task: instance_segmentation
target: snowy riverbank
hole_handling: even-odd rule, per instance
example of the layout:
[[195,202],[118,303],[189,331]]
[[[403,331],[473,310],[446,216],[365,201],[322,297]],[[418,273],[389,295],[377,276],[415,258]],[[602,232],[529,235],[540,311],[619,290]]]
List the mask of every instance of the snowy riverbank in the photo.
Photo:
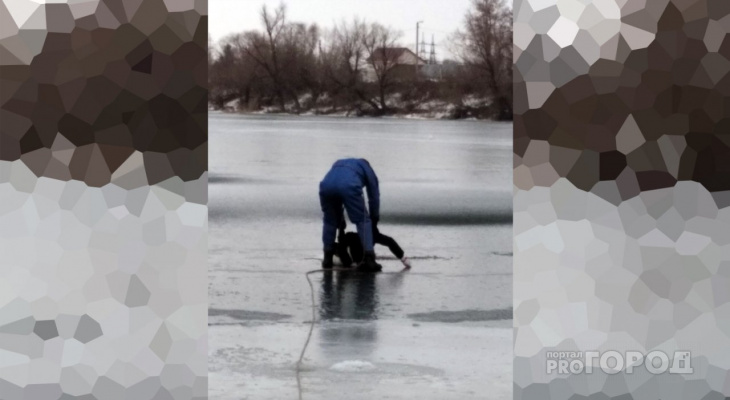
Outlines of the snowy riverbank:
[[371,108],[366,106],[336,106],[326,97],[320,98],[315,102],[311,101],[311,97],[303,96],[300,100],[300,104],[304,105],[298,112],[293,102],[285,105],[285,111],[275,106],[263,106],[253,110],[243,106],[238,98],[228,102],[221,106],[209,105],[209,110],[230,113],[261,115],[267,114],[317,116],[350,117],[372,117],[418,119],[471,120],[487,120],[488,110],[489,105],[486,99],[468,96],[453,102],[434,99],[428,100],[404,100],[398,93],[389,97],[388,101],[389,111],[384,115],[375,115]]

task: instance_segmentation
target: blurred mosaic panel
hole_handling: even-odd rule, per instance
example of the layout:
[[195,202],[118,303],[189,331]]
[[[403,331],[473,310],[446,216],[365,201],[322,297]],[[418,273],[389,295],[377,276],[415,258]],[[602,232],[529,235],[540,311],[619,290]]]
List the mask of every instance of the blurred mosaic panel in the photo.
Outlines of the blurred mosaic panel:
[[199,0],[4,0],[0,5],[0,394],[2,400],[113,399],[207,399],[207,92],[207,3]]
[[[724,399],[730,396],[730,2],[719,0],[515,0],[515,42],[514,225],[515,267],[514,282],[515,320],[514,398],[519,399]],[[606,372],[595,364],[593,373],[562,373],[546,369],[551,351],[649,352],[660,351],[671,356],[677,351],[689,351],[692,372],[654,374],[644,365],[628,373],[626,366]]]

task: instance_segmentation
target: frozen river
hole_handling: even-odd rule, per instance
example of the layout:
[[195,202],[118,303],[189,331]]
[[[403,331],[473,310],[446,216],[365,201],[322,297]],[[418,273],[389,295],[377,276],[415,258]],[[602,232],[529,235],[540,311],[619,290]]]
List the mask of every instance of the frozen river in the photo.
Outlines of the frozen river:
[[255,116],[211,113],[209,119],[210,168],[209,199],[209,289],[210,399],[299,399],[295,366],[311,325],[311,295],[304,272],[319,268],[321,257],[321,213],[318,200],[318,183],[337,158],[366,157],[379,176],[381,191],[381,232],[394,237],[412,260],[413,269],[405,272],[384,246],[375,246],[384,274],[332,273],[312,274],[318,315],[301,374],[302,399],[512,399],[512,355],[511,305],[512,297],[512,239],[511,210],[512,124],[475,121],[430,121],[391,119],[358,119],[327,117]]

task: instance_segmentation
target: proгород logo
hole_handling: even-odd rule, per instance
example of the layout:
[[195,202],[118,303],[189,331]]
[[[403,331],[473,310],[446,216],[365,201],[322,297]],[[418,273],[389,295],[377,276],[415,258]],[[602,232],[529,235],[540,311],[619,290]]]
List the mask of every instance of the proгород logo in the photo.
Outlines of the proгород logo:
[[608,351],[604,352],[592,351],[583,352],[579,351],[546,351],[546,373],[551,374],[565,375],[590,374],[599,369],[607,374],[615,374],[622,372],[629,374],[633,373],[634,369],[642,365],[651,373],[656,375],[665,373],[676,374],[689,374],[693,372],[690,362],[690,351],[675,351],[671,359],[665,352],[655,350],[645,355],[638,351],[628,351],[624,353],[616,351]]

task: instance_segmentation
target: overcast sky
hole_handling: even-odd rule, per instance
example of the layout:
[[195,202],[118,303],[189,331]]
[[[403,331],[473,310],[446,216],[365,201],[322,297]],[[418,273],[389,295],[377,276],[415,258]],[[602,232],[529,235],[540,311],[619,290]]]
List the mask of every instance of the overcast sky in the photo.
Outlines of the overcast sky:
[[[311,23],[315,22],[323,28],[329,28],[344,19],[349,21],[356,16],[369,22],[378,22],[402,31],[401,44],[410,48],[414,47],[416,32],[416,22],[422,19],[421,29],[428,45],[426,50],[430,50],[431,34],[435,37],[437,58],[452,57],[448,51],[448,36],[462,27],[465,15],[470,8],[471,0],[289,0],[284,2],[287,7],[287,19],[291,21]],[[214,42],[231,33],[260,28],[260,8],[265,4],[272,10],[280,4],[280,0],[209,0],[209,31]]]

